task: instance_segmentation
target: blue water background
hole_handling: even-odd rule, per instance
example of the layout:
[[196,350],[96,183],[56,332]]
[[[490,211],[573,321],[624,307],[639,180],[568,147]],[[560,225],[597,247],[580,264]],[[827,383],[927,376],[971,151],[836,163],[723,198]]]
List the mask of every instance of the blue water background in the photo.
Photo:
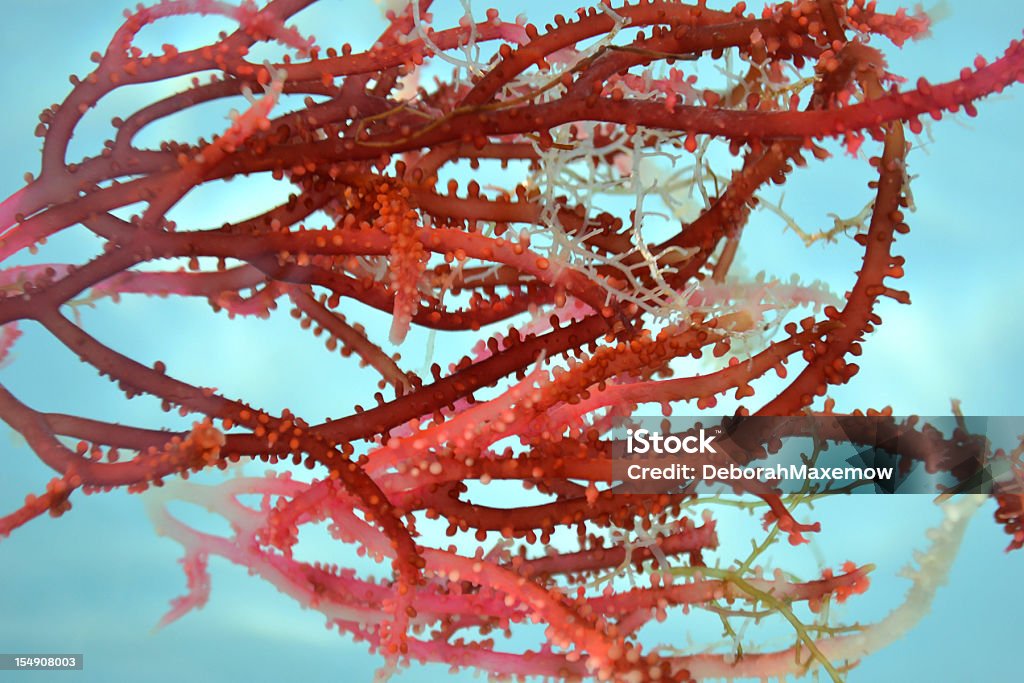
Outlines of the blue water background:
[[[159,681],[369,681],[379,661],[353,642],[325,629],[320,614],[303,610],[242,568],[214,560],[212,600],[205,608],[154,634],[152,628],[184,585],[177,544],[156,537],[138,499],[117,493],[76,499],[73,511],[60,520],[39,519],[0,543],[0,652],[84,652],[87,668],[78,674],[0,674],[0,680]],[[1019,346],[1024,330],[1019,170],[1024,144],[1021,89],[982,102],[978,119],[952,118],[932,126],[935,142],[911,154],[917,212],[910,217],[911,231],[895,248],[908,259],[906,285],[914,299],[910,308],[884,300],[878,311],[886,323],[868,340],[855,382],[833,392],[841,409],[891,404],[898,413],[947,414],[951,397],[959,398],[970,415],[1022,415],[1024,407],[1019,391],[1024,362]],[[285,311],[270,321],[228,321],[197,303],[167,303],[135,298],[85,314],[90,331],[120,348],[167,361],[171,371],[202,382],[206,371],[218,373],[217,387],[274,409],[290,405],[312,417],[343,415],[354,402],[372,403],[370,375],[340,361],[325,369],[319,341],[292,327]],[[992,520],[990,503],[973,522],[951,576],[928,617],[906,637],[862,663],[850,681],[1010,681],[1019,679],[1019,610],[1024,610],[1023,554],[1004,555],[1007,538]],[[65,96],[68,73],[86,74],[89,52],[104,48],[123,8],[116,2],[40,1],[9,6],[0,28],[6,90],[0,171],[0,194],[19,188],[24,171],[37,172],[39,139],[32,136],[39,110]],[[854,601],[867,619],[882,616],[908,586],[897,574],[938,516],[927,498],[858,497],[822,503],[813,514],[823,525],[815,550],[833,566],[847,560],[877,563],[877,586]],[[1024,28],[1024,8],[1002,0],[946,2],[947,18],[935,26],[933,38],[908,45],[902,53],[887,48],[895,72],[939,82],[953,77],[979,53],[994,58]],[[29,326],[11,365],[0,370],[0,379],[30,405],[73,410],[84,405],[112,419],[143,420],[153,412],[152,402],[125,403],[90,370],[77,365],[57,344]],[[857,249],[816,246],[807,250],[776,221],[765,220],[744,237],[758,264],[781,276],[825,277],[840,293],[852,281]],[[822,225],[828,212],[854,213],[867,198],[862,162],[840,159],[801,171],[788,191],[787,208]],[[363,45],[380,29],[379,9],[370,3],[336,2],[301,17],[320,39],[342,37]],[[8,511],[52,476],[23,445],[3,432],[0,510]],[[217,222],[247,214],[246,188],[262,188],[258,181],[196,196],[178,219]],[[72,148],[80,154],[95,149],[116,106],[99,112]],[[538,23],[575,7],[529,1],[515,6]],[[409,683],[443,679],[446,667],[416,667],[396,679]],[[153,37],[155,44],[187,40],[194,23],[167,22],[173,37]],[[96,247],[80,235],[54,245],[69,252]],[[422,354],[426,337],[412,334],[403,353]],[[386,318],[368,315],[364,321],[380,329]],[[729,541],[747,543],[741,526]],[[439,15],[456,16],[451,2]],[[466,672],[450,680],[474,680]]]

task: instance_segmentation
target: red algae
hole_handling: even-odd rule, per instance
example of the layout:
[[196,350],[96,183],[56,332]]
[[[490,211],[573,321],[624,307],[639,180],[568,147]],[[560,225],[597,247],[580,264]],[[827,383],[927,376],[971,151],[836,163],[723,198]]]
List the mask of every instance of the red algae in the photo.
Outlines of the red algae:
[[[0,359],[17,346],[21,323],[34,322],[130,396],[147,395],[196,420],[190,431],[174,433],[34,409],[0,385],[0,415],[57,476],[0,521],[0,537],[44,514],[64,515],[77,492],[146,491],[157,528],[183,545],[189,590],[164,619],[167,624],[207,601],[210,554],[244,565],[384,657],[387,670],[430,660],[501,676],[638,682],[785,676],[818,667],[836,681],[846,666],[902,634],[918,617],[912,606],[891,622],[847,630],[799,620],[794,605],[818,612],[868,591],[870,567],[844,563],[807,582],[757,568],[758,549],[729,569],[704,566],[724,530],[714,516],[693,514],[694,492],[620,494],[613,491],[611,421],[655,402],[666,415],[713,408],[723,396],[760,401],[742,415],[834,415],[829,389],[855,379],[862,344],[879,324],[879,299],[909,303],[896,241],[910,229],[906,131],[921,132],[921,118],[975,112],[975,102],[1024,80],[1024,46],[1016,40],[991,62],[980,58],[949,82],[907,81],[889,71],[880,44],[902,45],[927,33],[924,14],[882,13],[873,2],[801,2],[713,11],[703,2],[602,3],[540,27],[493,11],[446,28],[429,24],[429,0],[388,15],[388,27],[368,50],[325,48],[288,22],[314,0],[276,0],[265,7],[208,0],[166,0],[129,12],[91,72],[40,117],[41,167],[0,208],[0,259],[22,258],[62,231],[83,225],[105,244],[102,255],[82,262],[5,266],[0,271]],[[375,406],[317,424],[287,410],[275,413],[174,376],[161,361],[150,367],[97,341],[69,313],[73,303],[132,295],[199,297],[227,316],[265,316],[285,301],[300,324],[380,374]],[[733,258],[764,187],[783,184],[796,168],[828,161],[834,144],[870,165],[869,204],[859,222],[841,226],[862,249],[855,282],[843,298],[819,284],[732,277]],[[712,605],[727,617],[734,605],[779,616],[795,628],[795,645],[775,651],[689,654],[648,646],[638,634],[643,626],[695,605]],[[737,163],[691,220],[673,218],[671,231],[653,240],[644,236],[644,200],[660,192],[643,160],[662,155],[691,170],[681,180],[697,188],[710,144],[722,144]],[[267,172],[293,192],[289,200],[250,218],[208,229],[173,224],[167,215],[189,192],[211,182]],[[116,134],[100,154],[72,163],[67,148],[86,111],[120,88],[194,74],[192,85],[115,119]],[[135,146],[140,129],[173,114],[244,93],[248,103],[213,140],[166,140],[155,150]],[[226,16],[237,28],[205,47],[144,55],[135,34],[166,17],[189,14]],[[478,343],[459,361],[421,378],[394,351],[414,328],[473,335]],[[386,565],[387,579],[366,578],[347,568],[302,561],[293,552],[303,526],[327,521],[333,538]],[[973,500],[950,505],[911,589],[926,603],[954,554]],[[797,522],[792,509],[806,499],[763,490],[741,504],[760,511],[770,535],[800,545],[821,525]],[[903,453],[935,470],[948,469],[949,453],[977,445],[970,438],[930,432],[864,406],[910,434]],[[202,534],[173,519],[165,505],[173,499],[197,503],[231,522],[232,536]],[[519,483],[547,499],[505,509],[473,502],[471,493],[494,481]],[[250,461],[270,463],[280,474],[232,479],[214,488],[182,482],[189,474]],[[507,186],[441,180],[452,168],[477,170],[482,162],[524,169],[524,178]],[[996,519],[1011,535],[1011,549],[1024,547],[1024,496],[998,492]],[[514,624],[543,623],[548,644],[535,652],[501,648]],[[727,52],[738,59],[725,86],[700,83],[685,67],[693,60],[725,65]],[[352,320],[366,307],[391,315],[387,340]],[[636,208],[615,214],[596,199],[610,187],[626,190]],[[442,59],[455,71],[449,80],[420,83],[421,64]],[[268,41],[289,53],[278,63],[250,61],[250,51]],[[802,307],[815,313],[772,330],[772,315]],[[771,372],[786,380],[782,389],[764,397],[754,387]],[[721,360],[712,371],[682,374],[680,360]],[[289,476],[288,462],[311,469],[311,482]],[[448,526],[440,540],[421,530],[436,520]],[[188,266],[160,271],[146,265],[166,258]],[[114,211],[141,202],[144,209],[127,221]],[[467,535],[474,547],[448,545],[447,538]],[[306,96],[304,107],[287,109],[285,97]],[[239,502],[253,493],[263,500],[256,508]],[[802,234],[809,243],[836,234]]]

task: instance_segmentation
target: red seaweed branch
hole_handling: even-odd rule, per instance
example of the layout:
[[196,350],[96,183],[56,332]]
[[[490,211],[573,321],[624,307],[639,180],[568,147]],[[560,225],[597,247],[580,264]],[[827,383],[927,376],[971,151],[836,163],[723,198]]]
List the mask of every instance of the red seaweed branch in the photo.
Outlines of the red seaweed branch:
[[[326,48],[288,22],[314,0],[274,0],[264,7],[207,0],[166,0],[129,13],[90,73],[40,116],[41,166],[0,208],[0,356],[7,357],[25,321],[37,324],[130,397],[147,395],[196,420],[191,431],[158,430],[33,408],[0,385],[0,415],[58,476],[0,523],[3,536],[42,513],[63,514],[76,491],[167,489],[147,498],[157,526],[184,546],[189,595],[176,601],[165,623],[206,602],[210,554],[241,563],[386,657],[390,666],[433,660],[508,675],[629,681],[780,676],[820,666],[837,681],[845,667],[908,629],[946,570],[972,502],[951,506],[903,608],[881,624],[847,629],[797,616],[800,603],[815,613],[866,589],[870,567],[852,566],[807,582],[757,569],[757,556],[781,534],[798,544],[819,525],[797,523],[792,508],[808,497],[702,501],[691,493],[623,494],[612,491],[610,425],[645,404],[660,404],[664,414],[712,409],[723,395],[750,400],[766,374],[786,378],[785,387],[743,414],[833,413],[819,398],[856,375],[862,342],[882,322],[875,310],[882,296],[909,304],[909,295],[895,286],[905,262],[893,249],[909,211],[906,130],[921,132],[921,118],[975,112],[975,102],[1024,79],[1024,47],[1016,40],[991,64],[980,58],[950,83],[908,82],[890,72],[877,42],[903,43],[928,31],[924,14],[882,13],[871,3],[796,2],[749,12],[744,2],[727,11],[677,2],[603,3],[541,27],[491,11],[448,28],[434,27],[426,0],[389,15],[387,28],[368,49]],[[134,295],[196,297],[228,316],[269,317],[282,301],[301,325],[380,374],[375,406],[320,422],[198,386],[118,351],[85,328],[80,307]],[[732,268],[745,228],[767,190],[803,167],[823,163],[838,149],[868,161],[873,174],[862,216],[807,239],[852,237],[863,248],[855,282],[844,297],[822,284],[745,278]],[[779,651],[692,655],[645,643],[638,633],[645,624],[691,605],[716,610],[725,621],[776,614],[795,628],[795,645]],[[290,187],[288,200],[239,222],[177,225],[168,213],[202,185],[260,173]],[[69,162],[68,145],[89,109],[122,88],[186,76],[191,84],[112,121],[114,134],[94,156]],[[764,508],[767,539],[729,569],[704,566],[702,552],[716,548],[721,524],[696,504]],[[136,46],[137,33],[166,17],[189,14],[226,16],[238,26],[203,47],[148,54]],[[243,95],[246,105],[217,136],[141,147],[140,132],[178,114]],[[295,558],[302,527],[321,522],[341,541],[391,568],[385,577]],[[474,338],[461,360],[421,378],[394,352],[414,327],[434,331],[455,345]],[[911,458],[941,470],[950,453],[977,443],[891,420]],[[280,476],[236,478],[213,489],[171,480],[253,459],[277,466]],[[234,532],[222,538],[190,529],[162,505],[172,495],[227,518]],[[84,227],[103,247],[75,263],[45,260],[47,238]],[[481,487],[500,480],[520,483],[540,497],[508,508],[481,504]],[[533,652],[502,649],[500,636],[529,621],[545,624],[547,642]],[[1001,494],[996,518],[1023,545],[1021,495]],[[388,335],[359,323],[371,308],[391,315]],[[274,64],[251,55],[271,43],[284,55]],[[314,472],[308,483],[289,476],[288,461]],[[721,67],[725,77],[696,76],[701,64]],[[458,545],[427,531],[439,522]],[[259,493],[255,508],[239,497]]]

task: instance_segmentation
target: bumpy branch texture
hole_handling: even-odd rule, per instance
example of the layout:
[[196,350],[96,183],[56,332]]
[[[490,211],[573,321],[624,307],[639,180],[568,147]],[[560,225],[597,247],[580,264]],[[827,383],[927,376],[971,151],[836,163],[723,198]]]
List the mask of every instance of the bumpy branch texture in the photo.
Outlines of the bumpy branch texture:
[[[0,208],[1,354],[7,356],[24,322],[35,323],[130,396],[147,395],[196,420],[191,431],[177,433],[36,410],[0,385],[0,415],[58,475],[0,522],[2,536],[43,513],[62,514],[76,491],[143,490],[159,530],[183,544],[190,592],[174,603],[165,623],[206,602],[210,554],[241,563],[384,656],[387,670],[421,660],[476,667],[492,674],[628,681],[779,676],[819,668],[837,681],[847,666],[907,630],[944,576],[975,499],[951,505],[920,564],[907,605],[873,627],[830,624],[826,606],[866,590],[870,567],[847,565],[808,581],[760,571],[757,558],[778,537],[800,544],[818,525],[797,523],[791,511],[808,496],[697,500],[691,495],[612,493],[609,424],[648,403],[667,414],[709,410],[727,393],[764,416],[833,411],[827,390],[854,377],[863,340],[881,321],[874,308],[882,296],[909,304],[895,239],[910,229],[906,133],[954,111],[974,115],[976,101],[1024,79],[1024,47],[1016,40],[991,64],[980,58],[949,83],[907,80],[890,73],[881,48],[925,35],[926,15],[878,12],[873,2],[801,2],[724,11],[678,2],[603,3],[542,26],[478,9],[453,26],[434,26],[428,0],[389,13],[389,27],[368,50],[324,48],[289,24],[312,0],[274,0],[264,7],[207,0],[168,0],[132,11],[65,100],[40,115],[41,166]],[[280,305],[334,349],[379,373],[377,404],[318,424],[286,410],[277,414],[120,353],[85,330],[80,307],[131,295],[199,297],[226,316],[267,316]],[[853,238],[862,249],[855,284],[842,296],[816,283],[749,278],[731,271],[746,223],[769,185],[782,184],[799,167],[824,164],[834,152],[861,159],[873,169],[862,213],[821,234],[797,230],[807,242]],[[692,605],[718,611],[724,623],[775,616],[791,624],[796,637],[790,649],[696,654],[645,642],[639,629]],[[188,194],[205,183],[265,173],[291,189],[289,200],[246,220],[218,225],[176,225],[167,215]],[[91,157],[71,161],[68,147],[83,116],[100,101],[125,87],[195,76],[176,91],[113,120],[116,135]],[[729,568],[703,566],[702,552],[719,543],[715,516],[693,513],[695,503],[764,509],[767,539]],[[207,46],[148,55],[134,44],[139,32],[169,16],[221,14],[238,27]],[[246,104],[213,139],[171,139],[152,149],[138,146],[139,132],[163,119],[245,93]],[[389,568],[381,577],[295,558],[301,528],[322,522],[334,537]],[[423,377],[410,370],[395,350],[417,326],[454,345],[475,338],[461,361]],[[917,433],[904,454],[940,469],[946,453],[975,444],[964,432],[952,436],[893,421],[893,428]],[[279,466],[279,477],[237,477],[215,488],[182,483],[187,474],[256,459]],[[40,261],[48,237],[84,227],[103,247],[77,262]],[[232,533],[222,538],[194,530],[169,513],[169,500],[193,502],[230,521]],[[515,507],[489,507],[476,493],[497,479],[518,482],[544,496]],[[1024,545],[1022,497],[1004,493],[997,514],[1016,549]],[[502,645],[516,623],[545,624],[547,643],[525,653]],[[391,316],[385,335],[356,321],[369,307]],[[758,381],[771,372],[786,380],[783,390],[755,399]],[[471,180],[483,167],[513,179],[504,187]],[[288,476],[288,461],[312,470],[310,482]],[[250,55],[273,44],[282,56],[272,63]],[[420,530],[439,521],[458,544]]]

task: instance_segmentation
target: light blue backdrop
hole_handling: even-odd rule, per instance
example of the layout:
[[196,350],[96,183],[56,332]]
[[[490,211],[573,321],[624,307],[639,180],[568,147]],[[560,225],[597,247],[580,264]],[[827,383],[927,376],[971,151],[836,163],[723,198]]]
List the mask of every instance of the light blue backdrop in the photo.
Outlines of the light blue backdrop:
[[[0,675],[0,680],[163,681],[369,681],[378,662],[357,645],[326,630],[321,617],[296,605],[238,567],[215,561],[212,600],[206,608],[153,635],[150,630],[183,586],[177,545],[155,537],[139,500],[116,493],[75,500],[75,509],[61,520],[40,519],[0,543],[0,651],[62,651],[86,653],[84,673]],[[967,414],[1022,415],[1024,410],[1018,391],[1024,365],[1019,345],[1024,327],[1020,190],[1016,176],[1023,144],[1021,90],[984,101],[978,119],[945,120],[933,128],[935,143],[912,154],[916,211],[911,217],[912,232],[897,244],[908,260],[906,284],[915,302],[911,308],[883,302],[880,312],[886,323],[868,342],[855,383],[834,392],[841,408],[892,405],[898,413],[947,414],[950,396],[961,398]],[[208,382],[203,372],[217,373],[217,385],[230,395],[243,394],[273,409],[289,405],[312,417],[344,414],[354,402],[371,402],[368,378],[341,361],[326,369],[312,336],[289,328],[286,313],[269,323],[215,319],[197,305],[161,304],[141,299],[85,314],[91,329],[120,348],[167,361],[171,370]],[[1003,555],[1007,539],[992,521],[990,504],[972,525],[948,587],[940,593],[930,616],[906,638],[871,658],[850,677],[854,681],[1003,681],[1019,679],[1019,610],[1024,610],[1023,554]],[[18,188],[24,171],[37,171],[39,140],[32,136],[39,110],[65,96],[68,73],[85,74],[90,51],[103,48],[120,15],[120,3],[43,0],[9,7],[0,28],[6,90],[0,171],[0,195]],[[823,503],[815,514],[823,523],[819,552],[831,561],[876,562],[879,576],[893,576],[937,516],[927,499],[860,498]],[[936,82],[951,78],[978,53],[994,58],[1024,26],[1024,12],[1018,4],[999,0],[945,2],[948,18],[935,27],[933,39],[912,44],[891,59],[895,72]],[[37,331],[28,329],[13,364],[0,370],[0,380],[32,405],[71,409],[85,402],[113,419],[144,419],[154,407],[140,400],[124,406],[115,392]],[[840,292],[851,280],[854,260],[831,257],[825,248],[806,249],[768,219],[745,237],[758,262],[781,275],[827,276]],[[865,201],[865,188],[844,183],[844,159],[833,173],[804,172],[789,193],[786,205],[820,220],[837,206],[857,208]],[[338,36],[363,44],[379,31],[379,10],[369,3],[333,2],[303,18],[323,42]],[[51,476],[17,440],[0,434],[5,473],[0,478],[0,510],[9,511]],[[215,222],[248,213],[246,190],[266,190],[256,183],[192,198],[182,217]],[[867,614],[880,614],[907,584],[892,578],[858,599]],[[119,108],[99,111],[74,150],[94,149],[102,126]],[[576,6],[531,2],[515,6],[540,24],[555,10],[569,13]],[[403,672],[401,681],[439,681],[446,669],[436,667]],[[154,43],[187,41],[188,22],[168,22],[176,37],[144,37]],[[90,245],[73,235],[56,247],[72,251]],[[421,354],[425,338],[412,336],[406,348]]]

